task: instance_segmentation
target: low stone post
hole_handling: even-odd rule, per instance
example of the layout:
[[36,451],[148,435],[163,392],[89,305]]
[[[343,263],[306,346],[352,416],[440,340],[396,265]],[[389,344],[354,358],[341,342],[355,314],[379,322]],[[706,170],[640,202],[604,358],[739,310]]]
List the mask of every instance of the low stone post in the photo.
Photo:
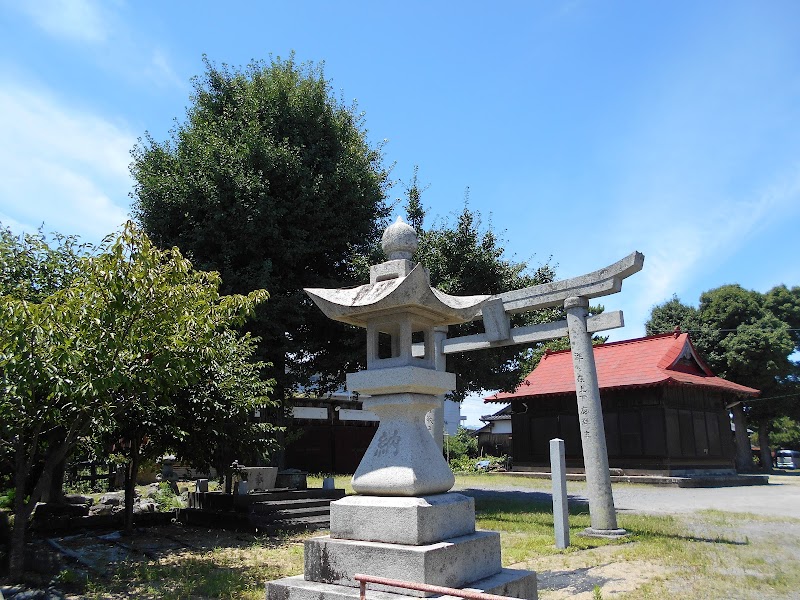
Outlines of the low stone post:
[[557,438],[550,440],[550,450],[551,472],[553,510],[556,547],[562,549],[567,548],[570,544],[568,502],[566,483],[565,454],[564,440]]
[[589,302],[586,297],[569,297],[564,302],[573,361],[579,422],[584,460],[591,525],[586,531],[586,535],[609,536],[618,536],[627,534],[624,529],[618,529],[611,485],[600,393],[591,337],[586,324]]

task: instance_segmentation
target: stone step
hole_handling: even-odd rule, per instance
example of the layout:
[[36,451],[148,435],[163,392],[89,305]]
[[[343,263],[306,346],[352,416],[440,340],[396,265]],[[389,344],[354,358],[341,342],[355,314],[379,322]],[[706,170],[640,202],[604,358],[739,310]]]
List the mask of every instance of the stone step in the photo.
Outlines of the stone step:
[[217,491],[211,492],[190,492],[188,500],[189,508],[211,510],[248,510],[250,506],[257,503],[277,501],[311,499],[323,499],[332,500],[339,499],[345,496],[345,489],[332,489],[312,488],[304,490],[276,490],[268,492],[258,492],[242,495],[232,495]]
[[185,525],[200,527],[216,528],[239,531],[252,531],[254,528],[247,514],[231,511],[216,511],[204,509],[186,508],[177,510],[177,521]]
[[258,502],[251,504],[251,510],[258,514],[266,514],[278,511],[306,508],[314,508],[323,507],[329,510],[331,499],[327,498],[301,498],[297,499]]
[[194,526],[226,529],[240,531],[258,532],[272,534],[284,531],[306,531],[324,529],[328,529],[330,525],[329,513],[313,515],[303,514],[299,511],[281,518],[274,518],[274,515],[264,515],[240,513],[229,511],[212,511],[197,509],[179,509],[178,514],[178,521],[186,525]]
[[324,516],[329,522],[330,518],[330,506],[323,506],[321,507],[306,507],[290,509],[278,510],[266,513],[254,513],[252,516],[269,521],[283,521],[307,517]]
[[267,520],[262,517],[255,517],[251,520],[255,528],[260,532],[271,534],[290,531],[294,532],[299,531],[313,531],[323,529],[327,529],[331,526],[328,515],[318,515],[316,516],[311,516],[292,518],[281,520]]
[[345,496],[345,489],[335,489],[310,488],[305,490],[290,490],[270,492],[260,492],[247,495],[251,500],[250,504],[255,503],[299,499],[324,499],[335,500]]

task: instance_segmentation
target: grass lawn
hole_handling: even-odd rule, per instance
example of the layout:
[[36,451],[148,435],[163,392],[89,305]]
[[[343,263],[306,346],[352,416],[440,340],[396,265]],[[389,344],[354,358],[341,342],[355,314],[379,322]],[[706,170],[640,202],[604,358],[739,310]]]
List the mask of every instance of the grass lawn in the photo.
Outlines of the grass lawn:
[[[752,598],[798,598],[800,587],[800,520],[767,518],[754,515],[709,511],[680,515],[657,516],[625,513],[619,515],[619,525],[631,533],[626,539],[613,541],[582,537],[578,534],[590,524],[587,508],[579,503],[571,507],[571,546],[563,551],[554,548],[552,510],[546,495],[532,501],[498,491],[476,497],[478,528],[500,531],[504,565],[538,571],[541,600],[568,598],[595,600],[599,598],[641,599]],[[187,540],[188,548],[138,562],[117,565],[111,578],[90,580],[82,598],[225,598],[264,599],[264,581],[302,573],[302,535],[279,538],[192,529],[169,534]],[[504,477],[458,476],[456,489],[487,489],[513,486],[548,492],[549,481]],[[336,477],[337,487],[349,487],[349,477]],[[321,480],[310,478],[310,487],[321,487]],[[570,483],[570,492],[579,491],[582,484]],[[147,530],[146,536],[159,536],[158,530]]]

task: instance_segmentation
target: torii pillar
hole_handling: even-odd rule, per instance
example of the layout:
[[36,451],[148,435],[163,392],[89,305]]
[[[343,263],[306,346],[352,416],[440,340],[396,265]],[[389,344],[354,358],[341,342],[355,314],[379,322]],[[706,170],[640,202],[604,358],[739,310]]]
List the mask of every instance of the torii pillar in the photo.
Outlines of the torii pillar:
[[587,298],[579,296],[571,296],[564,301],[571,349],[576,387],[577,403],[589,503],[591,524],[584,533],[597,537],[617,537],[625,535],[627,531],[618,528],[611,485],[602,409],[591,335],[587,327],[587,321],[589,302]]

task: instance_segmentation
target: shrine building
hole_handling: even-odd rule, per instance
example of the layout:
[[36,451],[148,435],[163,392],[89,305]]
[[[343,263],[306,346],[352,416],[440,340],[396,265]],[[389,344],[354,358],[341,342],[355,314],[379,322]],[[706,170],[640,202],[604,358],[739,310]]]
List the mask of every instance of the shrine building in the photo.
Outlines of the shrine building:
[[[621,469],[627,475],[646,474],[681,475],[705,472],[733,473],[735,448],[729,415],[729,405],[745,398],[757,396],[759,391],[715,376],[693,347],[688,334],[677,332],[599,345],[593,348],[599,384],[610,469]],[[583,471],[583,463],[574,374],[571,351],[546,353],[538,365],[514,392],[496,394],[485,398],[486,403],[511,403],[512,441],[514,471],[549,471],[549,440],[556,437],[565,440],[567,470]]]

